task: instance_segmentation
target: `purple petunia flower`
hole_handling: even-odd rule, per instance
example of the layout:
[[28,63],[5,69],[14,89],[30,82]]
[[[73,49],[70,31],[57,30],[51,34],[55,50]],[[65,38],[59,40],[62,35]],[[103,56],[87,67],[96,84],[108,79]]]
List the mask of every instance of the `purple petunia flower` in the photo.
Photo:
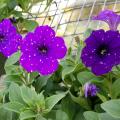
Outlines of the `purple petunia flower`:
[[18,34],[16,29],[13,25],[9,19],[4,19],[4,20],[0,22],[0,52],[2,53],[7,57],[8,57],[12,54],[17,51],[20,44],[20,41],[22,38],[20,34]]
[[94,95],[95,97],[98,92],[98,87],[97,89],[96,85],[90,83],[86,83],[84,86],[84,93],[86,98],[89,96],[93,97]]
[[94,17],[93,16],[93,20],[100,20],[105,22],[110,26],[108,27],[112,30],[117,30],[117,28],[120,22],[120,15],[118,15],[114,12],[110,10],[103,10],[105,11],[101,11],[98,16]]
[[56,71],[58,67],[58,59],[59,59],[63,58],[66,54],[67,49],[65,45],[64,41],[62,37],[56,37],[55,34],[54,30],[51,27],[47,26],[40,26],[35,29],[34,33],[28,33],[26,37],[25,37],[21,46],[22,55],[20,59],[20,62],[23,67],[24,68],[29,72],[37,71],[43,75],[47,75],[52,73]]
[[95,75],[100,75],[108,73],[112,68],[115,64],[116,65],[120,64],[120,35],[118,31],[112,31],[110,30],[105,32],[104,30],[95,30],[97,31],[93,31],[92,33],[85,41],[86,46],[83,48],[81,56],[82,61],[85,65],[87,67],[91,67],[92,71]]

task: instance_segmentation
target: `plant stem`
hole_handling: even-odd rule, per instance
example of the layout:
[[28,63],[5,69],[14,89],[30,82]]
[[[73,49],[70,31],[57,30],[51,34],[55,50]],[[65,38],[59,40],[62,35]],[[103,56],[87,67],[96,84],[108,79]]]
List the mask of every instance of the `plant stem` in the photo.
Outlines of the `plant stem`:
[[112,80],[111,73],[109,73],[108,76],[108,84],[110,97],[112,98]]
[[30,73],[28,73],[27,76],[27,82],[29,85],[30,81]]

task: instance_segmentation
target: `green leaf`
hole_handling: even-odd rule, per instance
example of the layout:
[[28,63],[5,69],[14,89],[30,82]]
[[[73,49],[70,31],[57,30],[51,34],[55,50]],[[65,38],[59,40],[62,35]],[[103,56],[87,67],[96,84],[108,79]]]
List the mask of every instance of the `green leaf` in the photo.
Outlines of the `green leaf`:
[[77,75],[77,77],[79,82],[83,85],[87,82],[89,82],[93,77],[94,79],[94,76],[91,72],[85,71],[81,72]]
[[7,110],[3,108],[0,108],[0,120],[13,120],[12,117],[12,112]]
[[120,99],[116,100],[111,100],[101,104],[101,106],[107,113],[116,118],[120,118]]
[[31,0],[17,0],[19,6],[25,11],[27,11],[29,8],[29,3],[31,3]]
[[49,120],[45,118],[39,114],[36,118],[35,120]]
[[25,102],[24,102],[22,97],[20,88],[17,84],[13,83],[10,85],[9,92],[9,98],[11,102],[18,102],[22,104],[25,104]]
[[[33,72],[31,73],[30,74],[30,81],[34,81],[35,79],[39,74],[38,72]],[[29,73],[28,72],[28,74],[29,74]]]
[[0,9],[4,8],[4,6],[5,8],[7,4],[6,3],[2,3],[2,5],[0,2]]
[[66,93],[59,93],[59,94],[48,97],[45,102],[46,104],[46,110],[47,108],[49,112],[61,99],[65,97]]
[[32,20],[26,20],[26,18],[23,22],[23,26],[27,29],[25,30],[31,31],[35,29],[38,25],[38,23],[36,21]]
[[43,92],[42,92],[39,94],[37,94],[34,88],[29,88],[25,86],[22,86],[21,89],[22,99],[23,97],[24,102],[30,106],[36,106],[34,105],[41,107],[39,108],[43,108],[44,110],[45,106],[45,102]]
[[21,75],[23,72],[18,65],[11,65],[7,67],[5,67],[5,71],[7,75]]
[[20,118],[19,116],[20,120],[23,120],[31,118],[35,118],[37,116],[34,112],[30,110],[26,110],[26,111],[20,113]]
[[77,97],[73,96],[71,92],[69,92],[73,101],[77,103],[82,107],[88,110],[90,110],[90,107],[88,103],[87,99],[86,99],[82,97]]
[[5,82],[8,87],[12,82],[13,84],[13,82],[18,84],[22,84],[22,82],[21,78],[17,75],[6,75],[4,79]]
[[100,113],[102,114],[99,114],[99,120],[120,120],[120,119],[116,118],[114,118],[108,114],[104,113]]
[[77,113],[75,117],[75,120],[85,120],[84,116],[83,115],[83,111],[82,113],[81,111]]
[[120,120],[120,119],[115,118],[106,113],[98,113],[91,111],[86,111],[88,112],[84,112],[85,119],[88,120]]
[[94,74],[88,71],[82,71],[84,72],[80,72],[77,76],[78,81],[83,85],[87,82],[89,82],[98,83],[102,81],[102,78],[100,77],[95,76]]
[[21,89],[21,94],[23,99],[26,104],[31,105],[35,102],[32,102],[37,99],[37,94],[34,89],[29,88],[25,86],[22,86]]
[[71,45],[68,49],[67,53],[68,54],[66,55],[71,57],[72,53],[72,49]]
[[106,102],[107,100],[107,98],[101,94],[99,93],[97,93],[97,95],[101,100],[102,102]]
[[19,18],[22,17],[22,11],[19,11],[13,10],[12,13],[15,18]]
[[86,120],[99,120],[99,118],[97,113],[92,111],[86,111],[88,112],[84,112],[84,116]]
[[41,108],[45,109],[45,99],[42,91],[39,95],[38,93],[38,98],[37,103]]
[[117,79],[113,84],[111,89],[112,93],[111,97],[112,95],[112,98],[117,98],[120,94],[120,89],[119,91],[120,87],[120,79]]
[[20,56],[20,52],[19,51],[17,52],[12,55],[6,60],[5,67],[7,67],[14,64],[18,61],[19,61]]
[[32,1],[35,5],[36,3],[46,1],[44,0],[32,0]]
[[13,10],[17,5],[17,1],[16,0],[12,0],[11,2],[11,0],[7,0],[7,6],[11,9]]
[[46,85],[48,80],[50,77],[51,76],[40,76],[36,81],[35,85],[36,91],[40,92],[42,88]]
[[56,115],[56,120],[69,120],[69,118],[66,113],[61,110],[57,110]]
[[16,102],[10,102],[5,104],[4,103],[3,108],[4,108],[8,110],[13,112],[20,113],[22,110],[22,108],[23,110],[25,106],[23,104]]
[[83,64],[79,63],[80,64],[76,64],[75,68],[74,73],[80,72],[80,70],[84,68]]
[[62,72],[62,78],[64,81],[65,76],[73,72],[75,68],[74,66],[68,66],[64,68]]
[[62,108],[62,110],[67,113],[68,117],[69,115],[69,120],[73,120],[74,116],[76,113],[76,105],[71,99],[69,96],[67,96],[63,99],[62,100],[62,104],[61,102]]

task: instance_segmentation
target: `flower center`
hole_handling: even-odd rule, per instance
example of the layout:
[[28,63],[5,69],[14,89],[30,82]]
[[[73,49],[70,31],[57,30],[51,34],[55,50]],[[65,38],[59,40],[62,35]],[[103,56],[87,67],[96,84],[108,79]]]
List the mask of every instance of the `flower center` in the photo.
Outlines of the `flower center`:
[[98,48],[97,53],[100,57],[106,56],[104,55],[107,55],[109,50],[108,51],[108,46],[106,45],[102,45]]
[[3,34],[0,34],[0,41],[3,41],[5,37]]
[[45,54],[47,53],[48,49],[46,46],[40,46],[39,49],[40,53]]
[[101,55],[105,55],[107,51],[106,49],[102,49],[101,51]]

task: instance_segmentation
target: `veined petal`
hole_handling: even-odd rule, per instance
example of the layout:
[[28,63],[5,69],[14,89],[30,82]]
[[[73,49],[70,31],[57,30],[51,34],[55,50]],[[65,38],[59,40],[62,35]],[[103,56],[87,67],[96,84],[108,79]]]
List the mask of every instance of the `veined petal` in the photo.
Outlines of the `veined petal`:
[[98,20],[106,22],[109,26],[110,29],[113,30],[117,30],[117,28],[120,22],[120,15],[118,15],[114,12],[110,10],[103,10],[105,11],[101,11],[97,16],[93,17],[93,20]]

